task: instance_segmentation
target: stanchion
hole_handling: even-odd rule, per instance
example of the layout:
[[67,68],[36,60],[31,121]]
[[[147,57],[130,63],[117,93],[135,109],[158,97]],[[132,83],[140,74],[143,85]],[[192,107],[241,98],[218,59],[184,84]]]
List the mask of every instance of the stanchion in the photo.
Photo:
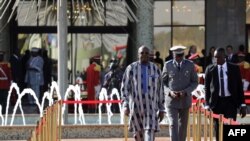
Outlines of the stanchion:
[[56,137],[57,133],[57,128],[56,130],[57,126],[57,113],[56,106],[57,102],[54,106],[53,104],[53,134],[54,132],[53,137],[53,141],[56,141],[57,139],[57,135]]
[[231,118],[229,118],[229,123],[227,124],[232,125],[233,121],[233,119]]
[[48,132],[49,140],[50,141],[52,141],[51,131],[52,133],[51,125],[52,121],[51,123],[51,108],[52,107],[48,108],[47,112],[48,110],[48,127],[49,127],[48,131],[49,133]]
[[213,115],[212,117],[213,113],[211,110],[209,113],[209,125],[210,123],[209,128],[209,135],[210,141],[213,141]]
[[223,115],[220,114],[219,117],[219,141],[223,141]]
[[195,105],[192,105],[192,109],[193,113],[192,116],[193,114],[193,119],[192,132],[193,141],[196,141],[196,109]]
[[58,137],[57,131],[58,132],[57,128],[58,124],[57,120],[58,114],[58,108],[57,107],[58,103],[57,101],[53,107],[54,109],[54,122],[56,126],[54,126],[54,134],[55,132],[54,137],[56,141]]
[[208,113],[207,115],[207,111],[205,108],[204,113],[204,141],[207,141],[207,123],[208,117],[207,119]]
[[54,141],[54,124],[57,124],[55,123],[54,122],[54,111],[55,113],[54,109],[54,105],[52,105],[51,109],[50,107],[51,111],[51,115],[50,113],[51,121],[51,127],[50,125],[51,129],[51,141]]
[[62,101],[58,101],[60,102],[57,102],[50,107],[46,108],[46,110],[42,113],[44,113],[43,115],[37,123],[35,130],[34,129],[31,133],[31,137],[26,141],[61,141],[61,123],[62,113],[61,109]]
[[36,137],[36,133],[34,129],[32,133],[32,138],[29,140],[33,141],[37,141]]
[[187,141],[190,141],[190,133],[191,135],[190,128],[191,130],[190,125],[190,120],[189,122],[190,118],[190,113],[191,111],[192,112],[190,107],[190,112],[188,114],[188,118],[187,129]]
[[36,141],[40,141],[40,138],[41,134],[40,136],[41,125],[40,121],[41,120],[37,121],[36,134],[36,138],[35,136]]
[[59,111],[58,122],[58,129],[59,127],[58,132],[58,141],[61,141],[61,137],[62,123],[62,105],[63,101],[61,101],[63,100],[59,101],[58,107]]
[[127,117],[124,113],[124,135],[125,141],[128,141],[128,115]]
[[200,106],[201,100],[199,99],[196,106],[197,106],[197,141],[201,141],[201,110]]
[[43,135],[45,140],[48,140],[49,141],[49,135],[48,137],[49,132],[48,119],[49,114],[48,116],[49,112],[48,114],[48,108],[46,108],[43,113],[44,121],[43,119],[43,124],[44,128],[43,129],[45,130]]

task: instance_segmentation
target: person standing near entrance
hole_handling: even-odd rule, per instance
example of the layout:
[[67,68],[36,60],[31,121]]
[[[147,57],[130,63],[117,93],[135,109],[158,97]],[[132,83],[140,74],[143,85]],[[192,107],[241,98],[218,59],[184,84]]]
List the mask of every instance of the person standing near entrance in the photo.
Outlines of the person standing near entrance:
[[161,72],[160,68],[154,63],[149,61],[149,57],[150,51],[146,46],[141,46],[138,50],[138,61],[134,62],[127,67],[123,76],[121,87],[121,94],[123,107],[125,115],[129,116],[129,129],[134,135],[135,141],[154,141],[155,137],[155,132],[159,130],[159,123],[163,118],[165,113],[164,102],[164,98],[162,85]]
[[[35,93],[37,98],[39,99],[40,95],[40,87],[44,85],[43,68],[44,62],[42,58],[38,53],[39,52],[39,48],[37,48],[33,47],[31,50],[31,56],[29,60],[27,65],[27,69],[25,79],[26,84],[27,82],[28,87],[32,89]],[[30,95],[28,96],[29,100],[29,104],[35,104],[35,99]]]
[[[215,50],[214,54],[215,60],[215,64],[208,66],[205,72],[205,104],[206,104],[205,108],[208,109],[212,110],[215,114],[223,114],[225,118],[231,118],[235,120],[236,120],[237,115],[237,111],[238,107],[240,110],[240,114],[242,118],[246,116],[246,106],[245,102],[241,76],[239,67],[238,66],[231,63],[227,62],[226,61],[225,49],[221,48],[219,48]],[[216,139],[218,141],[218,125],[219,127],[218,119],[215,119],[215,123]]]
[[[101,66],[99,65],[100,63],[100,56],[95,56],[90,59],[90,64],[87,68],[86,72],[87,90],[88,93],[87,100],[96,100],[97,95],[96,92],[96,88],[100,83],[100,76]],[[93,105],[88,105],[88,112],[91,113],[95,113],[96,111],[96,104],[91,104]]]
[[166,107],[167,115],[169,122],[169,128],[171,141],[184,141],[186,140],[186,136],[188,119],[188,115],[189,109],[191,106],[192,100],[192,96],[191,92],[197,87],[198,83],[198,77],[196,72],[195,71],[195,66],[191,61],[184,59],[184,50],[187,48],[183,46],[175,46],[170,49],[173,53],[173,59],[169,61],[165,62],[163,69],[162,75],[164,87],[164,92],[166,96]]
[[11,74],[11,70],[10,65],[9,63],[4,61],[4,52],[2,51],[0,51],[0,97],[1,95],[0,99],[0,103],[2,107],[2,114],[5,114],[6,110],[6,105],[7,101],[8,91],[10,87],[12,79]]

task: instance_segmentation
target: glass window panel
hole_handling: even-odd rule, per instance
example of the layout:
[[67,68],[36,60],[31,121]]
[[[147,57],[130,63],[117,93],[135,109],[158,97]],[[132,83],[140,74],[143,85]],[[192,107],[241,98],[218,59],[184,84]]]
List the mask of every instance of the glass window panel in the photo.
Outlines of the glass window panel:
[[173,24],[176,25],[204,25],[205,23],[204,17],[205,13],[205,2],[203,1],[177,1],[173,3],[173,8],[172,6],[173,14]]
[[[49,2],[49,0],[47,6],[45,1],[42,1],[41,4],[39,14],[39,26],[56,26],[57,24],[57,5],[56,1],[54,2]],[[71,7],[69,1],[68,4],[67,16],[68,15],[67,21],[67,25],[70,25],[70,21],[69,17],[70,13],[70,9]]]
[[89,2],[81,3],[83,2],[77,3],[75,2],[73,7],[72,5],[73,11],[72,9],[73,13],[72,15],[68,15],[72,18],[73,18],[73,25],[78,26],[103,26],[104,24],[104,7],[100,5],[96,6]]
[[73,41],[76,46],[76,55],[75,53],[76,61],[76,70],[78,71],[82,71],[86,69],[89,65],[90,59],[91,58],[95,56],[100,56],[101,54],[101,49],[102,45],[101,38],[101,34],[73,34]]
[[121,2],[117,2],[107,1],[106,4],[106,25],[109,26],[109,25],[116,26],[123,26],[127,25],[128,21],[128,20],[125,9],[124,8],[120,3]]
[[[187,47],[191,46],[192,45],[196,45],[197,47],[197,51],[200,55],[201,54],[201,50],[205,48],[205,28],[204,26],[200,26],[198,27],[174,27],[173,30],[173,45],[183,45]],[[186,53],[187,55],[188,50],[187,48],[185,55]]]
[[[57,62],[59,55],[58,57],[57,39],[57,35],[55,34],[18,34],[18,47],[20,50],[21,55],[25,55],[24,54],[26,50],[31,50],[32,47],[36,47],[40,48],[45,49],[48,51],[48,56],[53,60],[52,63],[52,74],[53,80],[57,81]],[[71,43],[70,34],[68,34],[68,40],[67,38],[68,48],[68,53],[70,56],[70,50],[71,46],[70,41]],[[68,61],[68,67],[71,68],[71,64],[69,58]],[[70,82],[70,77],[69,80]]]
[[171,28],[169,27],[155,27],[154,30],[154,51],[158,51],[160,52],[160,56],[164,61],[165,59],[169,54],[169,50],[171,46]]
[[103,60],[102,61],[104,69],[109,65],[109,61],[114,57],[119,59],[120,61],[120,65],[124,65],[126,60],[126,53],[128,38],[128,34],[103,34],[103,40],[102,38],[103,48],[102,56]]
[[246,0],[246,23],[249,24],[250,24],[250,0]]
[[18,25],[21,26],[36,26],[37,24],[37,18],[35,17],[39,16],[37,14],[37,6],[36,8],[37,2],[35,1],[23,1],[23,3],[18,6],[18,12],[17,17]]
[[102,56],[102,64],[104,69],[109,66],[109,62],[112,57],[116,57],[122,59],[120,60],[125,62],[127,42],[128,38],[128,34],[102,34],[104,35],[98,34],[74,34],[77,36],[73,36],[73,41],[77,42],[76,47],[77,52],[76,55],[76,69],[77,71],[81,71],[87,68],[89,64],[89,59],[94,56]]
[[[18,15],[17,13],[18,19],[18,25],[21,26],[36,26],[38,21],[40,26],[56,26],[57,24],[57,13],[56,2],[48,2],[48,4],[46,7],[46,2],[42,0],[40,8],[37,6],[37,2],[35,1],[23,1],[23,4],[22,1],[18,7]],[[68,25],[70,25],[69,16],[68,18]],[[67,12],[68,14],[70,13],[68,12]],[[68,11],[70,11],[69,9]]]
[[[118,65],[122,66],[124,61],[126,58],[126,51],[128,36],[128,34],[73,34],[73,42],[75,42],[73,47],[76,49],[75,54],[73,59],[76,60],[76,70],[77,74],[85,74],[86,69],[89,67],[90,63],[90,59],[95,56],[100,56],[101,60],[98,62],[101,66],[102,69],[100,73],[100,83],[103,84],[105,72],[106,73],[108,69],[109,71],[110,59],[114,57],[120,59],[120,64]],[[86,123],[89,124],[94,124],[92,123]],[[84,92],[81,93],[84,94]],[[86,108],[85,111],[87,111]],[[111,122],[114,123],[114,121]]]
[[170,25],[171,23],[171,3],[166,1],[155,1],[154,16],[154,25]]

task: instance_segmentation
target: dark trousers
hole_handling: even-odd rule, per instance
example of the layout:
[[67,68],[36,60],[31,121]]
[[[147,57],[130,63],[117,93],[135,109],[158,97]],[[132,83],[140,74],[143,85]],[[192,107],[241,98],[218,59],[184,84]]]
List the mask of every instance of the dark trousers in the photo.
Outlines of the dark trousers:
[[0,103],[2,106],[2,114],[5,114],[6,110],[6,105],[7,101],[8,91],[7,89],[0,89]]
[[[230,118],[234,120],[236,120],[237,114],[237,108],[234,104],[232,97],[220,97],[218,100],[217,105],[211,110],[216,114],[223,114],[225,118]],[[214,126],[216,137],[216,141],[219,141],[219,121],[218,119],[214,119]]]

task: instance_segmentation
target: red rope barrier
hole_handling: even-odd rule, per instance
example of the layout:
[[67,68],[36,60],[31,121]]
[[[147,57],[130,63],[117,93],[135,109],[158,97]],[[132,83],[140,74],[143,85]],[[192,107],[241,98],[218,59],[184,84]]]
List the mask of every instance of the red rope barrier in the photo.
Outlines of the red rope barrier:
[[248,105],[250,105],[250,99],[245,99],[245,103]]
[[[195,104],[197,104],[199,100],[200,100],[200,103],[204,103],[206,101],[204,99],[192,99],[192,103]],[[224,117],[223,117],[222,121],[224,122],[222,123],[229,123],[230,119],[228,119]],[[212,116],[214,118],[219,119],[219,114],[217,114],[213,113]],[[239,125],[241,124],[236,121],[232,121],[231,124],[232,125]],[[205,109],[201,108],[200,107],[200,111],[204,113],[205,111]],[[196,111],[199,109],[196,105],[194,108],[195,111]],[[193,109],[190,109],[190,112],[193,112],[195,112],[193,111],[191,110]],[[250,100],[245,100],[248,101],[250,104]],[[209,115],[209,113],[206,113],[206,115]],[[208,112],[210,112],[209,110]]]
[[204,99],[192,99],[192,103],[194,104],[198,102],[200,100],[202,102],[200,103],[205,103],[205,100]]

